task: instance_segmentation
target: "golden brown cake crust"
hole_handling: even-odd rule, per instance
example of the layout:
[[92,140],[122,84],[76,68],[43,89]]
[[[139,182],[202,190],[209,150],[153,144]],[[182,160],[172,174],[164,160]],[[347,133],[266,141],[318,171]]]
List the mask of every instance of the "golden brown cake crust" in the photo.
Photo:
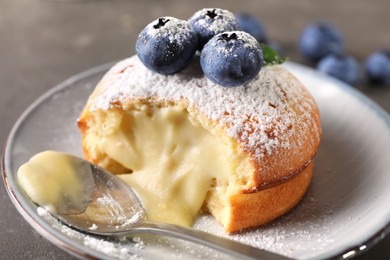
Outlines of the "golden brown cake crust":
[[[184,71],[174,75],[165,76],[154,73],[144,67],[135,55],[134,56],[115,65],[102,79],[91,95],[78,121],[82,137],[82,144],[85,156],[89,160],[107,168],[115,173],[122,173],[128,170],[112,159],[94,145],[89,138],[91,128],[97,124],[96,120],[104,120],[105,114],[112,110],[121,113],[149,106],[166,107],[173,106],[182,108],[205,129],[215,135],[221,136],[238,147],[241,158],[249,162],[250,168],[248,172],[233,180],[238,183],[231,183],[221,191],[211,190],[205,205],[229,233],[262,225],[282,215],[297,204],[309,186],[312,177],[313,159],[319,147],[321,134],[319,112],[314,100],[301,83],[281,65],[266,66],[253,81],[246,85],[233,88],[222,87],[211,82],[203,76],[197,61]],[[238,166],[235,173],[242,174]]]
[[[241,192],[248,193],[274,186],[287,181],[299,173],[311,163],[319,147],[321,133],[319,112],[314,100],[301,83],[281,65],[268,66],[262,69],[259,75],[250,83],[244,86],[233,88],[227,88],[212,83],[203,76],[199,68],[195,64],[179,74],[166,76],[157,74],[145,68],[135,55],[117,64],[107,73],[91,95],[86,106],[79,119],[79,127],[84,138],[92,111],[103,111],[111,109],[127,109],[136,104],[152,102],[157,102],[167,106],[171,104],[184,106],[191,113],[210,128],[222,130],[231,138],[235,139],[243,151],[250,156],[254,172]],[[83,148],[87,158],[98,163],[98,159],[91,155],[87,145],[83,140]]]
[[310,163],[303,171],[287,182],[268,189],[253,193],[247,194],[237,194],[230,197],[229,204],[230,211],[227,217],[222,221],[226,232],[231,233],[241,231],[245,229],[256,227],[267,223],[284,214],[291,209],[301,200],[309,186],[311,181],[314,164]]

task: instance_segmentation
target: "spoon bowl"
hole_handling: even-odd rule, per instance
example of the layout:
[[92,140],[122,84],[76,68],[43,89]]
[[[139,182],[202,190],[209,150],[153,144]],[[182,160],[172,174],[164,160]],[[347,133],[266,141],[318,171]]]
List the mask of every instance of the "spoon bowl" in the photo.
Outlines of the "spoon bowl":
[[[81,169],[85,169],[85,172],[80,174],[87,174],[91,176],[93,181],[93,192],[88,205],[81,214],[74,214],[71,212],[54,213],[61,221],[79,230],[93,234],[100,235],[119,235],[131,228],[142,225],[146,220],[146,215],[141,203],[135,191],[119,178],[99,166],[94,165],[87,161],[73,156],[67,155],[71,160],[79,165],[84,165]],[[83,178],[84,181],[89,181],[89,178]],[[89,186],[88,182],[82,185]]]
[[[224,253],[243,259],[290,259],[290,258],[247,245],[225,238],[195,229],[171,224],[161,223],[154,223],[147,220],[146,214],[141,202],[135,191],[122,180],[106,170],[83,159],[68,154],[55,152],[55,156],[59,156],[61,161],[66,161],[73,170],[72,174],[77,175],[75,179],[80,183],[77,184],[85,188],[79,196],[82,201],[80,202],[73,200],[61,199],[56,202],[62,205],[51,205],[47,208],[51,214],[65,224],[84,233],[108,237],[118,237],[136,234],[156,234],[173,237],[197,243],[217,250]],[[85,202],[86,193],[88,195],[87,202]],[[63,210],[57,212],[58,207]],[[39,203],[32,198],[35,203]],[[54,173],[56,169],[52,169]]]

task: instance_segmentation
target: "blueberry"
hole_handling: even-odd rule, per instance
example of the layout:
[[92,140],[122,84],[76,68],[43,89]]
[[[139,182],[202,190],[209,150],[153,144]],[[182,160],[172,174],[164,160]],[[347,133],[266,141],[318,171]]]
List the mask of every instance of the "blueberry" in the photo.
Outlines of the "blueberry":
[[368,79],[370,83],[380,85],[390,86],[390,51],[388,50],[383,50],[375,52],[369,56],[365,63],[365,68],[367,76]]
[[344,41],[341,32],[337,28],[332,25],[328,23],[322,22],[318,22],[309,25],[304,29],[300,37],[299,46],[300,50],[304,57],[312,61],[317,62],[324,57],[331,54],[338,54],[343,52],[344,48]]
[[324,58],[318,63],[317,68],[318,70],[330,75],[343,81],[350,85],[355,86],[360,82],[360,71],[359,66],[357,62],[353,57],[348,55],[337,54],[335,55],[329,55]]
[[264,28],[261,22],[254,16],[250,14],[244,13],[239,13],[235,15],[237,19],[240,27],[240,30],[244,31],[250,34],[258,41],[262,43],[266,43],[267,41]]
[[215,8],[205,8],[195,13],[189,20],[189,22],[196,32],[198,37],[198,49],[201,50],[206,43],[214,36],[219,33],[231,31],[239,30],[239,25],[237,20],[233,13],[223,9]]
[[139,58],[146,67],[156,72],[163,74],[172,74],[179,71],[184,68],[189,64],[197,49],[197,36],[187,21],[181,20],[171,17],[161,17],[146,26],[137,38],[136,45],[136,52]]
[[205,75],[212,81],[223,86],[230,87],[246,84],[257,76],[263,64],[263,53],[260,45],[254,37],[247,33],[242,31],[235,31],[231,32],[226,32],[218,34],[211,39],[204,47],[201,53],[200,61],[201,67]]

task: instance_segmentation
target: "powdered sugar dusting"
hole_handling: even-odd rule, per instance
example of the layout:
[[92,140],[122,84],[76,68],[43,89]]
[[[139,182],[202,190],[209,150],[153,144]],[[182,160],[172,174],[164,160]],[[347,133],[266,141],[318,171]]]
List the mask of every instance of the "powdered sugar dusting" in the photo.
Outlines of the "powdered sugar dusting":
[[[199,217],[194,227],[198,229],[256,247],[297,259],[306,259],[317,258],[322,253],[327,252],[329,246],[334,245],[334,233],[335,220],[334,205],[325,202],[319,198],[316,189],[309,189],[308,193],[300,204],[288,214],[269,224],[253,230],[231,235],[226,234],[223,229],[211,215],[204,215]],[[64,225],[51,215],[45,208],[37,207],[38,214],[54,228],[74,241],[78,241],[84,247],[90,248],[111,258],[120,259],[152,259],[165,254],[172,259],[234,259],[209,248],[180,240],[157,236],[142,236],[124,237],[116,239],[107,239],[81,233]]]
[[[136,207],[124,208],[122,204],[118,202],[116,198],[114,198],[109,194],[104,194],[100,197],[96,199],[97,203],[100,207],[105,208],[107,213],[110,217],[111,221],[111,225],[118,227],[117,225],[119,224],[121,228],[127,227],[129,228],[135,225],[143,220],[144,216],[143,211],[138,210]],[[130,211],[133,214],[129,214]]]
[[197,228],[246,244],[290,257],[300,259],[309,259],[316,256],[321,252],[326,252],[329,245],[335,242],[331,235],[334,217],[331,205],[326,205],[315,197],[313,193],[309,191],[303,202],[288,214],[269,224],[254,230],[246,231],[236,234],[228,235],[224,232],[222,227],[206,215],[199,218],[195,226]]
[[162,38],[168,37],[169,43],[175,43],[177,48],[183,48],[183,42],[188,40],[193,32],[192,31],[187,21],[182,20],[172,17],[166,16],[168,17],[162,17],[151,23],[147,25],[145,29],[146,33],[140,33],[141,41],[145,41],[148,39],[142,39],[142,37],[150,37],[157,40],[157,41]]
[[144,244],[142,240],[136,236],[131,238],[125,237],[121,238],[116,241],[110,241],[106,239],[93,236],[81,233],[63,224],[54,217],[44,208],[38,206],[37,211],[38,215],[40,216],[47,222],[55,229],[59,231],[64,235],[70,238],[75,242],[79,242],[79,244],[107,256],[118,259],[140,259],[138,252],[144,248]]
[[[194,23],[196,27],[201,28],[210,32],[214,35],[220,32],[238,30],[238,22],[234,14],[227,10],[217,8],[213,9],[205,8],[198,11],[189,19],[190,23]],[[215,14],[215,17],[211,18],[208,14],[210,12]],[[200,17],[204,17],[204,19],[196,19]]]
[[[261,49],[260,45],[256,39],[249,34],[245,32],[241,31],[232,31],[228,32],[225,32],[219,36],[221,39],[221,35],[225,35],[227,39],[231,39],[234,38],[234,40],[239,41],[242,43],[244,48],[249,50],[251,51],[247,58],[251,58],[251,52],[256,51],[260,51]],[[207,43],[210,44],[214,44],[215,50],[217,52],[223,54],[227,56],[228,55],[233,56],[231,55],[236,55],[237,51],[236,51],[234,46],[232,43],[230,46],[224,45],[224,46],[216,44],[216,41],[211,40]]]
[[[301,142],[291,143],[290,138],[293,133],[291,129],[293,125],[299,125],[301,129],[313,127],[310,112],[315,101],[305,96],[306,92],[302,90],[300,83],[291,76],[289,72],[279,65],[264,67],[256,78],[246,85],[232,88],[228,88],[215,84],[203,76],[199,64],[198,56],[188,68],[181,72],[173,75],[162,75],[145,68],[136,55],[120,62],[111,69],[103,79],[98,88],[99,95],[92,95],[89,101],[91,111],[98,110],[106,110],[110,108],[116,103],[137,98],[154,98],[172,101],[188,100],[189,106],[195,108],[211,119],[220,123],[226,130],[228,135],[240,141],[243,149],[252,152],[256,160],[260,161],[265,154],[271,154],[276,147],[289,148],[303,148]],[[294,103],[294,107],[290,107],[290,103]],[[294,129],[296,135],[297,129]]]

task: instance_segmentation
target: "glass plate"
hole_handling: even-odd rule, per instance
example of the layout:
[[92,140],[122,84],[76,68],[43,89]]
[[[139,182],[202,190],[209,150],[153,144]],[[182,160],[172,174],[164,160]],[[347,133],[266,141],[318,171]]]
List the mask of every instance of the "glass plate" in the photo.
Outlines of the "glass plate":
[[[372,101],[347,85],[303,66],[289,62],[285,66],[302,81],[313,95],[319,105],[323,130],[323,135],[320,149],[315,161],[316,164],[312,183],[306,195],[299,205],[286,215],[267,225],[255,230],[229,236],[233,239],[288,256],[301,259],[319,259],[344,256],[350,257],[369,247],[388,233],[390,218],[390,155],[389,151],[390,137],[390,120],[388,115]],[[90,236],[74,231],[41,212],[21,191],[16,182],[17,169],[34,154],[49,149],[67,152],[80,156],[82,155],[79,131],[77,127],[77,118],[93,89],[103,75],[114,64],[106,64],[75,76],[50,90],[31,105],[17,121],[10,134],[3,156],[2,167],[6,188],[15,206],[28,223],[48,240],[72,254],[86,258],[91,257],[111,259],[138,257],[145,258],[160,258],[165,255],[172,259],[217,258],[226,259],[227,256],[198,245],[173,239],[151,235],[137,236],[114,240]],[[223,236],[227,236],[211,216],[200,216],[194,227]]]

